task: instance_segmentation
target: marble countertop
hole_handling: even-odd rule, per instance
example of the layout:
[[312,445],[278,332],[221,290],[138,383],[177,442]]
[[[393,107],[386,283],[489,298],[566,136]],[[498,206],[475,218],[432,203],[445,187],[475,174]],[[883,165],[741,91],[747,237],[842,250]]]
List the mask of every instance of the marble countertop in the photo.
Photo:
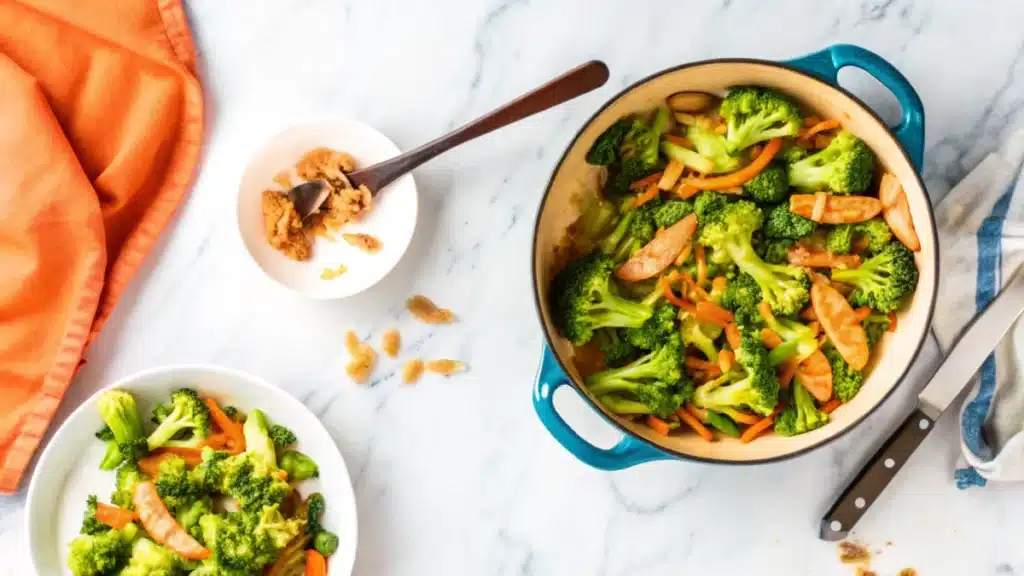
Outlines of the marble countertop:
[[[926,181],[936,201],[998,143],[1002,129],[1024,115],[1024,26],[1024,3],[1013,0],[977,4],[918,0],[734,2],[656,2],[489,0],[475,2],[390,0],[220,0],[188,3],[189,13],[202,55],[209,128],[204,159],[190,198],[87,356],[88,362],[62,405],[61,418],[99,385],[141,369],[169,363],[213,362],[250,371],[284,387],[317,413],[339,444],[352,473],[360,514],[360,545],[355,574],[762,574],[851,575],[854,568],[838,563],[834,545],[816,540],[817,521],[862,460],[908,407],[922,377],[916,374],[854,434],[794,461],[744,469],[662,461],[613,474],[591,470],[562,449],[538,423],[529,397],[542,343],[529,280],[529,245],[539,198],[555,162],[578,127],[606,99],[631,81],[677,63],[725,55],[788,59],[837,42],[855,42],[880,53],[903,71],[919,91],[927,110]],[[445,155],[416,173],[423,205],[414,244],[396,270],[371,292],[343,302],[312,302],[292,295],[263,278],[247,258],[229,215],[245,158],[263,137],[298,119],[337,113],[367,121],[405,148],[418,145],[590,58],[603,59],[613,74],[603,89]],[[954,426],[948,415],[854,533],[877,552],[872,566],[883,576],[908,566],[928,575],[1024,575],[1024,498],[1018,487],[957,491],[951,476],[957,452]],[[391,363],[383,362],[369,387],[345,379],[343,335],[347,328],[376,341],[389,326],[401,329],[408,350],[425,357],[454,357],[471,365],[463,376],[402,387]],[[30,574],[25,554],[23,493],[0,502],[0,574]],[[457,311],[461,322],[445,328],[426,328],[402,312],[405,297],[420,292]],[[588,438],[615,438],[571,393],[558,400],[567,416]],[[894,112],[889,95],[854,72],[841,79],[890,118]]]

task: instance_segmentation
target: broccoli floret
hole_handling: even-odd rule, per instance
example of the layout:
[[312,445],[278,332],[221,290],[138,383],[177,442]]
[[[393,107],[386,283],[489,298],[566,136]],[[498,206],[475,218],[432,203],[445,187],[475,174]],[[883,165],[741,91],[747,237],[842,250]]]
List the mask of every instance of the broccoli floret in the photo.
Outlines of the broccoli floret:
[[[682,356],[682,347],[680,337],[675,334],[665,340],[664,345],[626,366],[607,370],[588,376],[585,380],[589,390],[599,398],[606,395],[628,396],[647,407],[647,413],[663,417],[669,416],[692,395],[692,385],[682,372],[681,360]],[[605,405],[614,410],[610,404]]]
[[163,404],[159,404],[154,407],[151,413],[150,421],[155,424],[158,424],[165,420],[172,411],[172,405],[168,402]]
[[630,184],[656,171],[659,164],[659,142],[662,133],[667,129],[670,117],[668,109],[660,106],[650,124],[634,118],[618,149],[618,159],[609,166],[609,176],[604,189],[606,197],[614,199],[628,194]]
[[654,313],[651,305],[622,298],[611,292],[610,278],[615,265],[612,259],[602,254],[594,253],[571,263],[555,276],[551,289],[551,308],[554,321],[564,336],[577,346],[582,345],[589,341],[596,329],[606,327],[639,328]]
[[834,254],[847,254],[851,252],[854,241],[861,238],[866,239],[866,253],[870,255],[876,254],[884,249],[892,239],[892,232],[886,222],[879,217],[859,223],[836,225],[829,230],[826,240],[826,248]]
[[116,476],[116,488],[111,497],[111,502],[115,505],[123,508],[134,509],[133,496],[135,485],[142,480],[144,476],[135,463],[126,463],[117,469]]
[[868,316],[862,323],[862,325],[866,333],[869,348],[873,348],[876,343],[881,339],[885,332],[889,330],[891,321],[888,314],[879,314],[875,313]]
[[645,350],[652,350],[663,344],[666,338],[675,333],[677,310],[670,302],[663,302],[655,305],[653,315],[638,328],[621,330],[624,339],[635,347]]
[[269,435],[273,443],[276,448],[284,448],[293,445],[297,442],[297,436],[288,428],[278,424],[275,424],[270,427]]
[[203,542],[212,553],[211,558],[218,567],[240,571],[239,573],[257,573],[274,558],[272,550],[267,548],[265,542],[260,542],[255,533],[257,516],[237,512],[214,515],[209,513],[200,519],[200,528]]
[[848,254],[851,252],[854,235],[853,225],[847,224],[841,224],[832,227],[827,233],[826,238],[825,248],[833,254]]
[[829,415],[818,409],[814,398],[799,381],[795,381],[792,386],[793,392],[793,402],[784,409],[776,418],[774,428],[776,434],[787,437],[802,434],[818,428],[829,422]]
[[276,552],[283,548],[295,537],[302,533],[306,527],[306,522],[295,518],[285,519],[276,506],[266,506],[261,512],[255,527],[254,532],[257,539],[266,543]]
[[194,480],[187,467],[184,459],[174,454],[162,459],[159,465],[159,472],[155,480],[157,491],[161,499],[170,510],[189,506],[201,493],[201,488]]
[[791,315],[797,313],[809,299],[810,280],[803,269],[788,265],[766,264],[756,253],[752,245],[752,235],[761,225],[763,213],[750,201],[739,201],[728,204],[716,213],[712,213],[699,236],[700,243],[730,258],[742,272],[751,276],[761,290],[763,300],[768,302],[774,312],[780,315]]
[[281,469],[287,472],[289,481],[296,482],[319,476],[319,470],[315,461],[308,456],[300,452],[293,450],[288,450],[281,455],[280,464]]
[[729,200],[726,195],[712,191],[702,191],[694,197],[694,208],[698,218],[698,223],[702,228],[705,223],[714,220],[717,215],[729,204]]
[[626,259],[653,239],[659,226],[654,218],[663,205],[660,198],[655,198],[636,208],[632,208],[632,201],[623,206],[626,212],[614,230],[602,240],[599,246],[601,252],[612,257],[615,262],[620,262]]
[[321,553],[324,557],[328,557],[334,554],[337,550],[339,543],[339,538],[332,532],[325,530],[321,530],[316,535],[314,539],[314,549]]
[[777,334],[783,343],[769,352],[769,362],[774,368],[791,358],[799,363],[812,355],[818,348],[818,343],[814,331],[798,321],[785,318],[778,318],[769,313],[764,319],[766,326]]
[[95,517],[98,501],[96,495],[88,495],[86,508],[83,514],[82,523],[80,529],[80,534],[87,535],[95,535],[105,533],[111,530],[110,527],[96,520]]
[[797,104],[787,96],[769,89],[757,87],[741,87],[732,90],[723,101],[719,112],[727,124],[726,142],[729,152],[734,153],[759,142],[777,138],[797,135],[802,123],[802,114]]
[[108,530],[102,533],[91,535],[81,535],[72,540],[69,546],[68,568],[76,576],[114,576],[126,564],[131,552],[131,539],[127,531]]
[[240,422],[244,422],[245,416],[237,407],[228,405],[222,409],[226,416],[235,421]]
[[209,447],[203,447],[201,455],[201,462],[193,469],[192,474],[193,481],[205,492],[221,491],[222,487],[225,470],[230,457],[227,452],[220,451],[216,451]]
[[[101,470],[113,470],[122,462],[126,461],[133,462],[145,455],[147,450],[141,420],[134,397],[126,391],[113,389],[103,392],[98,401],[98,409],[112,437],[113,448],[108,443],[108,449],[101,463]],[[107,433],[100,431],[106,437]]]
[[250,412],[246,421],[243,425],[243,433],[246,446],[245,451],[262,457],[273,467],[277,464],[275,447],[270,435],[269,425],[265,413],[261,410],[255,409]]
[[113,442],[115,438],[111,429],[109,426],[105,425],[104,427],[99,430],[95,433],[95,437],[100,440],[106,442]]
[[843,403],[849,402],[859,391],[863,383],[864,375],[860,372],[852,369],[833,346],[829,345],[825,345],[822,350],[829,362],[831,367],[833,380],[833,388],[835,396]]
[[791,185],[802,190],[811,191],[827,190],[837,194],[861,194],[870,186],[874,173],[874,155],[865,143],[851,133],[845,130],[840,132],[826,148],[788,166],[787,174]]
[[807,157],[809,153],[808,149],[797,145],[791,141],[784,142],[784,144],[777,157],[787,164],[791,164]]
[[635,347],[622,337],[619,329],[601,329],[595,332],[595,339],[597,340],[607,366],[620,366],[630,361],[636,357],[637,351]]
[[755,246],[755,250],[760,257],[767,263],[772,264],[784,264],[788,262],[788,250],[795,244],[797,240],[788,238],[778,238],[766,239],[762,238]]
[[836,269],[832,273],[832,280],[853,286],[855,290],[849,297],[849,302],[855,306],[868,306],[880,312],[890,312],[899,308],[905,298],[915,290],[918,279],[918,273],[912,253],[898,241],[891,241],[881,252],[865,261],[858,268],[843,270]]
[[728,310],[733,311],[742,309],[751,310],[756,310],[758,305],[762,299],[761,289],[753,278],[749,274],[741,273],[728,282],[725,290],[722,295],[720,305]]
[[713,165],[712,173],[724,173],[736,171],[743,165],[742,159],[729,153],[725,138],[697,124],[687,127],[687,137],[693,144],[696,151],[703,157],[711,161]]
[[199,523],[202,517],[212,513],[212,499],[208,496],[203,496],[184,506],[175,509],[174,515],[178,523],[197,540],[201,538],[201,527]]
[[[170,446],[198,448],[209,435],[211,427],[211,420],[209,410],[205,403],[200,399],[196,391],[192,389],[179,389],[171,393],[171,410],[147,439],[147,443],[150,450],[160,447]],[[187,440],[172,440],[182,433],[187,434]]]
[[603,132],[595,141],[589,150],[586,156],[587,163],[600,166],[607,166],[612,164],[618,159],[620,147],[636,121],[634,117],[629,116],[618,120]]
[[768,210],[762,232],[767,239],[798,239],[813,233],[818,224],[812,220],[791,212],[787,204],[779,204]]
[[[694,393],[694,402],[698,407],[728,414],[747,408],[761,415],[770,415],[778,401],[779,387],[774,368],[769,364],[768,353],[754,327],[745,318],[740,326],[741,336],[741,348],[735,351],[737,364],[744,370],[740,373],[732,372],[697,387]],[[736,315],[738,324],[742,316],[750,316],[742,311]]]
[[713,338],[708,335],[702,327],[701,322],[688,313],[682,320],[680,330],[682,342],[684,346],[692,346],[701,352],[709,361],[718,363],[718,350],[714,343]]
[[282,476],[277,468],[267,461],[263,456],[249,452],[229,457],[224,463],[221,486],[218,492],[229,495],[238,500],[240,510],[249,512],[262,510],[264,506],[279,505],[291,493],[292,488]]
[[785,167],[778,163],[772,163],[750,180],[743,184],[744,193],[752,199],[759,202],[775,204],[784,202],[789,196],[789,185]]
[[322,494],[318,492],[314,492],[308,496],[300,512],[304,511],[307,524],[307,533],[315,533],[323,529],[322,524],[322,517],[326,509],[326,503]]
[[688,200],[672,199],[663,203],[654,211],[653,218],[655,225],[659,228],[666,228],[678,222],[687,216],[694,212],[693,203]]
[[183,572],[181,561],[176,554],[146,538],[139,538],[134,543],[128,565],[118,576],[180,576]]
[[618,218],[619,211],[615,204],[606,200],[598,192],[591,192],[582,197],[579,203],[579,215],[570,226],[568,233],[572,239],[574,245],[582,252],[588,252],[594,248],[600,240],[604,238]]

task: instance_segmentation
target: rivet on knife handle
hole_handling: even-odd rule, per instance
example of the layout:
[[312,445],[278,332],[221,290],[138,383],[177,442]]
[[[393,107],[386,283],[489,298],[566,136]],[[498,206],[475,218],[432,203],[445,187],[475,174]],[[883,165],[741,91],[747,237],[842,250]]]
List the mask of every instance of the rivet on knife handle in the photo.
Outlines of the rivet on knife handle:
[[871,505],[876,500],[932,429],[935,422],[920,410],[915,410],[871,458],[846,489],[821,521],[819,537],[830,542],[844,539]]

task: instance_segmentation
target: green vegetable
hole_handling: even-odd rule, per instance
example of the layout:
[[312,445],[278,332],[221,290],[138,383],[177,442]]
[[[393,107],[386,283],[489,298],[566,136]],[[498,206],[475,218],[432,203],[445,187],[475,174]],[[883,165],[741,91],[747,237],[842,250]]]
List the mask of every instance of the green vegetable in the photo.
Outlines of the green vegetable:
[[95,535],[105,533],[111,530],[110,527],[96,520],[95,517],[98,501],[96,495],[88,495],[86,509],[83,515],[82,523],[80,529],[80,534],[89,535]]
[[891,241],[881,252],[865,261],[858,268],[845,270],[833,270],[832,280],[853,286],[855,290],[849,297],[850,303],[855,306],[868,306],[882,312],[890,312],[899,308],[905,298],[915,290],[919,276],[912,253],[900,241]]
[[95,433],[95,437],[100,440],[106,442],[113,442],[115,438],[112,431],[110,427],[105,425],[104,427],[99,430]]
[[739,438],[741,434],[737,426],[733,420],[727,416],[723,415],[711,410],[706,410],[706,423],[716,429],[730,437]]
[[219,492],[229,495],[238,500],[240,509],[247,512],[260,511],[266,506],[280,505],[292,490],[291,486],[276,473],[278,469],[267,461],[265,457],[251,452],[246,452],[229,458],[224,462],[221,486]]
[[701,322],[688,313],[683,318],[681,323],[680,332],[683,346],[691,346],[699,350],[709,361],[718,363],[718,350],[712,337],[707,334]]
[[745,195],[758,202],[776,204],[788,200],[790,189],[785,167],[778,163],[772,163],[750,180],[743,184]]
[[775,138],[796,136],[802,124],[802,114],[796,103],[787,96],[770,89],[755,87],[740,87],[732,90],[722,102],[719,113],[725,119],[728,129],[726,136],[728,150],[733,153],[757,143]]
[[339,544],[339,540],[337,536],[331,532],[325,530],[321,530],[315,535],[313,547],[325,557],[329,557],[335,553]]
[[269,436],[276,448],[284,448],[293,445],[297,442],[297,436],[288,428],[278,424],[273,424],[269,430]]
[[867,254],[876,254],[884,249],[887,244],[892,240],[892,233],[886,222],[880,218],[875,218],[864,222],[853,224],[836,225],[829,230],[826,240],[826,248],[834,254],[850,254],[854,240],[862,237],[867,239]]
[[289,541],[303,532],[306,527],[306,522],[296,519],[285,519],[276,506],[267,506],[262,510],[254,530],[254,534],[258,541],[262,542],[263,547],[272,549],[276,555],[277,551],[285,547]]
[[215,451],[209,447],[202,448],[201,463],[193,469],[192,474],[193,481],[205,492],[221,491],[225,470],[229,457],[228,453],[221,451]]
[[617,399],[631,400],[643,404],[646,408],[646,413],[664,417],[671,415],[685,401],[692,395],[692,385],[681,369],[682,345],[678,335],[672,334],[663,345],[635,361],[623,367],[610,369],[588,376],[585,380],[588,389],[604,403],[604,396],[611,395],[612,399],[606,406],[613,411]]
[[613,259],[601,254],[593,253],[572,262],[555,276],[551,289],[551,308],[554,321],[564,336],[576,345],[583,345],[591,339],[596,328],[611,327],[639,328],[653,313],[653,307],[647,304],[626,299],[616,295],[610,289],[610,278],[615,266]]
[[777,157],[787,164],[791,164],[807,157],[809,153],[808,149],[797,145],[791,141],[786,141],[784,144]]
[[159,465],[159,472],[155,480],[155,484],[158,494],[165,505],[172,510],[190,505],[196,499],[201,495],[201,486],[195,482],[187,467],[184,459],[174,454],[162,459]]
[[636,348],[620,335],[621,329],[612,329],[600,329],[595,332],[595,339],[599,342],[599,347],[604,357],[605,364],[609,366],[620,366],[630,361],[636,357],[637,352]]
[[223,411],[230,419],[241,422],[245,420],[245,416],[237,407],[233,406],[226,406],[222,408]]
[[589,150],[586,156],[586,162],[593,165],[606,166],[610,165],[618,159],[620,147],[636,121],[633,117],[627,116],[614,123],[599,136]]
[[108,530],[108,531],[92,535],[81,535],[72,540],[69,546],[68,568],[76,576],[114,576],[127,563],[131,552],[131,539],[129,531]]
[[[196,391],[191,389],[179,389],[171,393],[170,411],[149,436],[147,442],[149,450],[166,446],[198,448],[209,435],[211,426],[209,410],[205,404],[199,397]],[[175,440],[182,435],[186,435],[186,440]]]
[[139,538],[134,543],[128,565],[124,570],[120,572],[119,576],[178,576],[184,573],[180,559],[176,554],[146,538]]
[[245,451],[265,459],[270,466],[276,466],[277,462],[274,442],[270,438],[269,425],[265,414],[260,409],[253,409],[243,425],[243,432],[246,446]]
[[881,339],[885,332],[889,330],[890,326],[890,319],[888,314],[881,314],[873,313],[861,323],[866,332],[869,348],[873,348],[876,343]]
[[112,504],[124,508],[133,509],[133,495],[135,486],[144,476],[135,463],[126,463],[117,469],[116,476],[116,488],[111,497]]
[[694,402],[698,407],[727,414],[747,408],[761,415],[770,415],[778,401],[779,387],[774,368],[769,363],[767,350],[762,343],[751,318],[745,310],[741,310],[736,314],[741,334],[741,348],[735,351],[737,364],[742,368],[742,372],[732,372],[724,374],[716,379],[697,387],[694,393]]
[[831,367],[833,378],[833,388],[835,396],[843,403],[849,402],[859,391],[862,386],[864,377],[862,373],[852,369],[833,346],[825,345],[822,350],[824,354],[829,361]]
[[307,522],[307,532],[313,533],[318,532],[323,529],[321,522],[324,513],[326,509],[326,503],[324,498],[321,493],[316,492],[309,495],[304,503],[305,515]]
[[[135,401],[132,395],[122,390],[111,389],[104,392],[100,397],[97,404],[101,416],[110,432],[115,450],[108,445],[108,449],[101,463],[101,469],[112,470],[123,461],[133,462],[145,455],[147,450],[141,421]],[[107,432],[100,431],[104,436],[108,436]]]
[[[599,247],[602,252],[612,257],[616,263],[626,260],[632,253],[641,248],[653,239],[658,227],[655,217],[663,205],[659,198],[655,198],[636,208],[632,208],[632,201],[627,202],[626,212],[619,224],[610,234],[603,239]],[[670,216],[670,211],[665,213]]]
[[768,210],[763,227],[763,234],[769,239],[799,239],[813,233],[817,226],[816,222],[791,212],[786,204],[779,204]]
[[800,363],[811,355],[819,348],[815,333],[810,328],[798,321],[785,318],[772,317],[765,319],[766,326],[777,334],[784,343],[769,352],[769,362],[774,368],[791,358]]
[[703,157],[712,161],[714,167],[711,174],[734,172],[743,166],[743,160],[738,156],[731,155],[728,150],[728,146],[724,137],[698,125],[692,125],[687,128],[687,137],[694,145],[695,150]]
[[[657,171],[659,164],[659,141],[662,133],[667,129],[670,117],[668,109],[660,106],[649,124],[637,118],[631,119],[629,129],[619,144],[617,159],[609,165],[609,175],[604,191],[606,197],[616,199],[628,194],[630,184]],[[596,159],[605,160],[608,152],[601,152]]]
[[861,194],[870,186],[874,173],[874,155],[865,143],[848,131],[842,130],[825,149],[789,165],[787,173],[791,185],[802,190],[813,192],[827,190],[837,194]]
[[762,299],[761,289],[753,278],[749,274],[741,273],[728,282],[725,290],[722,295],[720,305],[728,310],[733,311],[744,309],[752,311],[756,311],[758,305]]
[[319,476],[319,470],[317,464],[308,456],[300,452],[292,450],[289,450],[282,453],[280,461],[280,468],[288,473],[288,479],[291,481],[300,481]]
[[770,239],[762,239],[755,247],[756,252],[766,263],[773,264],[784,264],[788,262],[788,250],[796,243],[796,239],[784,238],[774,238]]
[[793,395],[793,402],[784,409],[776,418],[774,428],[775,432],[781,436],[793,436],[805,433],[818,428],[829,422],[829,416],[818,409],[814,398],[799,381],[794,381],[792,385]]
[[656,227],[661,228],[666,228],[676,223],[684,218],[694,212],[693,203],[688,200],[672,199],[663,203],[655,209],[653,216],[653,220]]
[[676,333],[676,325],[677,309],[670,302],[662,302],[654,306],[653,315],[639,327],[621,330],[622,337],[633,346],[645,350],[652,350],[663,345],[666,339]]
[[703,173],[707,172],[713,165],[711,161],[695,151],[684,147],[674,142],[663,140],[660,145],[660,150],[667,158],[681,163],[688,168]]
[[174,511],[174,515],[178,523],[195,538],[199,539],[201,536],[201,527],[199,523],[202,517],[212,513],[212,500],[210,496],[202,496],[188,504],[181,506]]

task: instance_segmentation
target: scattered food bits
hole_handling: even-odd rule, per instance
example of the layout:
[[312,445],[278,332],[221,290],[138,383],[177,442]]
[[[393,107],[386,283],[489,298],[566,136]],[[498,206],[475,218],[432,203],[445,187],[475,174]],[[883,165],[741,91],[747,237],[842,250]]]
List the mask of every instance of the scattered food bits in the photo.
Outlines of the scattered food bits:
[[855,573],[855,576],[877,576],[877,573],[869,569],[865,568],[861,566],[858,566]]
[[913,568],[903,568],[898,574],[898,576],[918,576],[918,572]]
[[380,251],[382,247],[382,242],[376,237],[372,235],[359,233],[358,234],[346,233],[341,235],[347,243],[367,253],[374,254]]
[[424,296],[420,295],[415,295],[407,301],[406,307],[415,317],[424,322],[430,324],[446,324],[454,321],[454,314],[450,310],[437,307],[431,300]]
[[400,347],[401,340],[399,330],[389,329],[384,332],[382,339],[382,347],[384,351],[389,357],[393,358],[397,357]]
[[841,562],[849,564],[867,564],[870,560],[870,551],[862,544],[845,540],[838,543],[838,548],[839,558]]
[[320,277],[324,280],[331,280],[336,278],[347,272],[348,269],[346,265],[340,265],[334,268],[324,268],[321,273]]
[[293,188],[291,177],[288,171],[281,171],[273,178],[273,182],[282,188],[286,190]]
[[348,331],[346,334],[345,346],[351,357],[350,361],[346,366],[346,373],[356,382],[362,384],[368,381],[373,369],[377,354],[370,345],[359,340],[358,336],[353,331]]
[[419,359],[414,359],[409,361],[408,361],[403,365],[402,372],[403,383],[408,384],[413,384],[419,380],[424,371],[424,362]]
[[448,359],[429,360],[426,364],[426,369],[431,372],[447,376],[464,370],[465,366],[462,362]]

